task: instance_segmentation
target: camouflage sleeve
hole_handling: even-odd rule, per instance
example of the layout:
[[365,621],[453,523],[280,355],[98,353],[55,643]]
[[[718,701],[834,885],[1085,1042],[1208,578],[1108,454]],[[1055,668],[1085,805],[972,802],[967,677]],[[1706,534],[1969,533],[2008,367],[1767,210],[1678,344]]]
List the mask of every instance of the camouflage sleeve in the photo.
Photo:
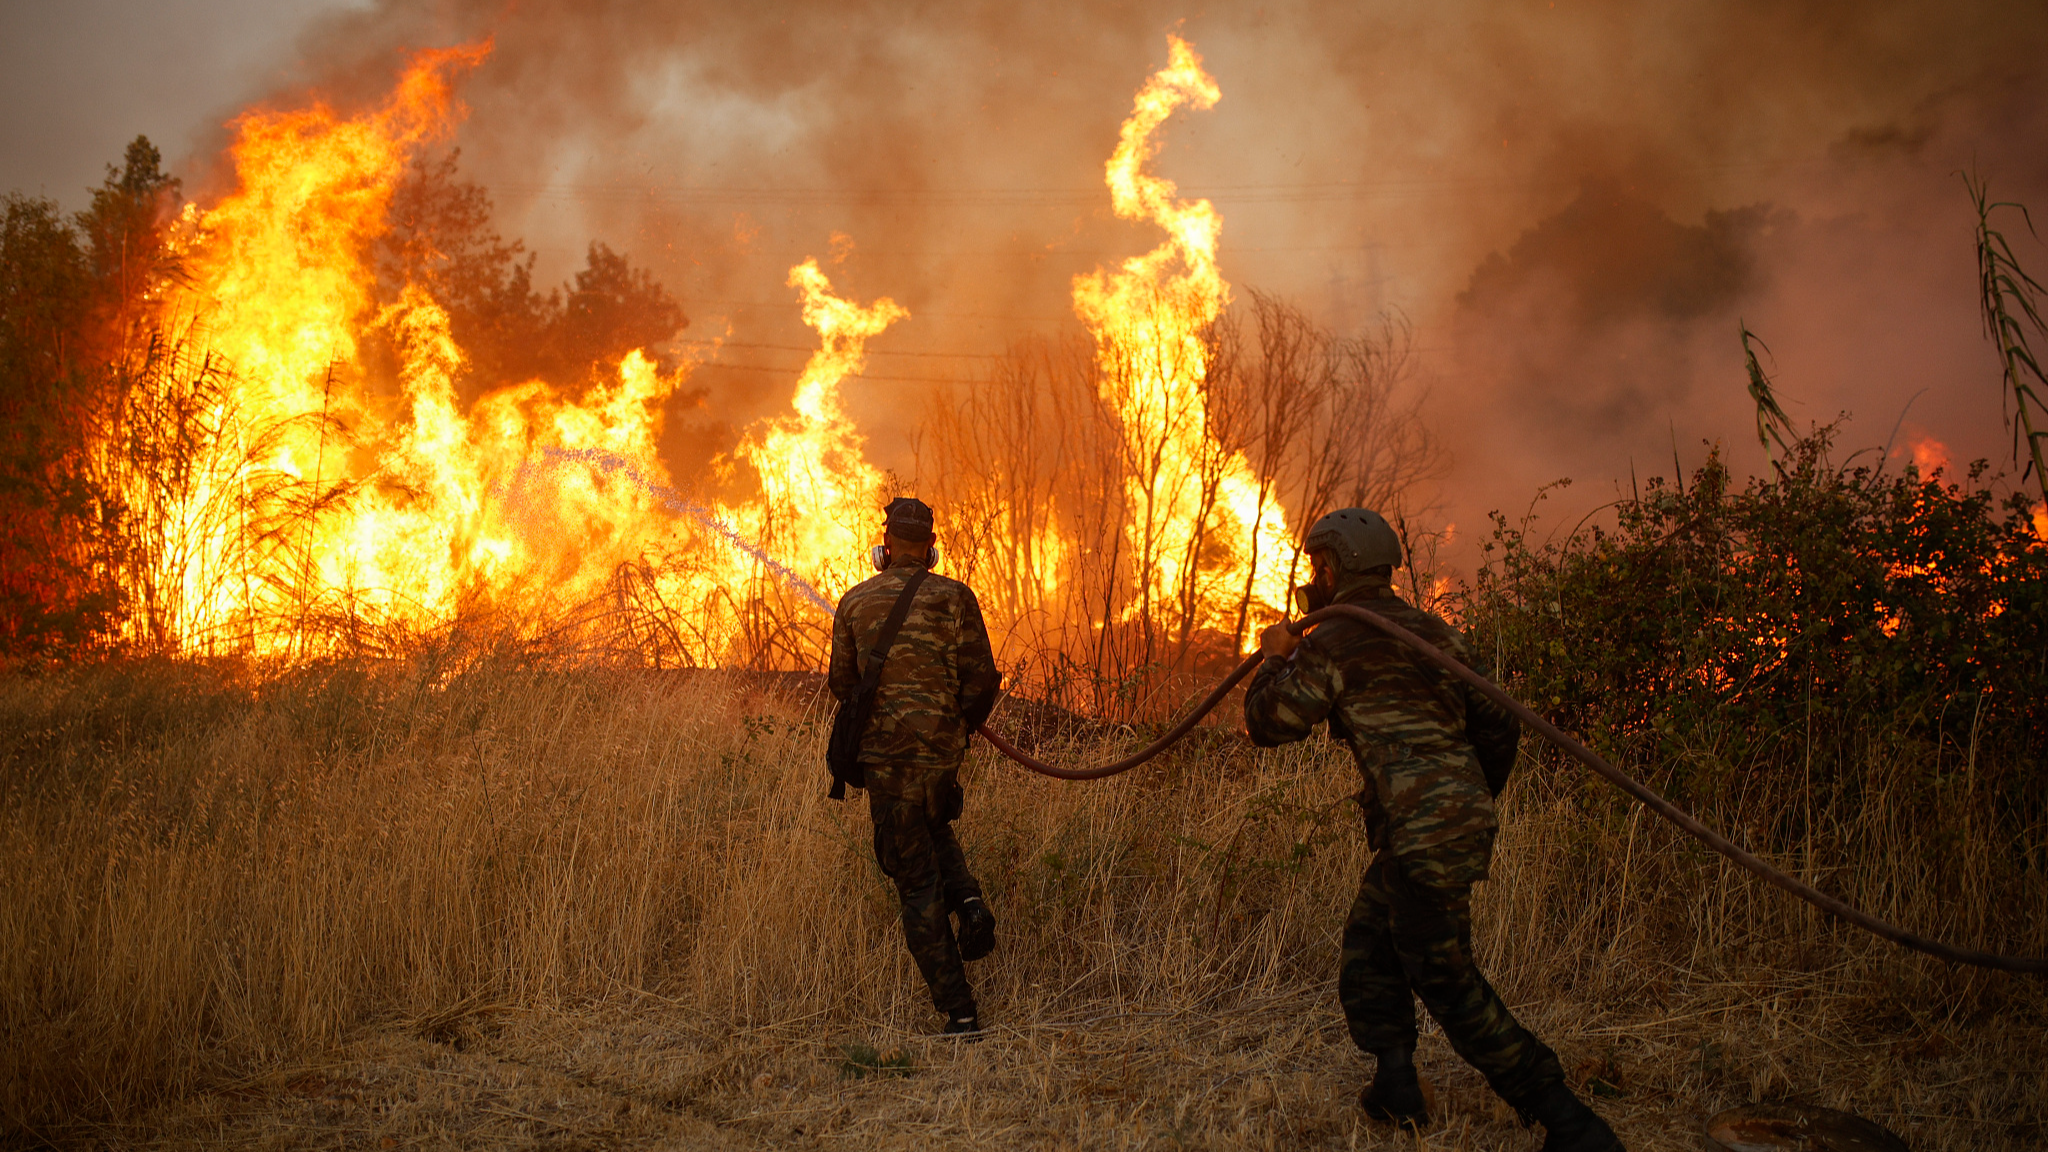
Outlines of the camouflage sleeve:
[[[1516,762],[1521,734],[1521,721],[1503,706],[1479,691],[1468,687],[1466,691],[1466,734],[1474,749],[1490,792],[1496,797],[1502,791]],[[1484,677],[1490,675],[1484,662],[1473,660],[1469,664]]]
[[848,622],[847,602],[843,599],[833,621],[831,650],[828,665],[828,689],[836,699],[843,701],[848,699],[860,681],[857,645]]
[[971,590],[962,585],[963,599],[957,660],[959,680],[959,706],[965,731],[971,733],[979,729],[993,710],[1001,683],[1001,674],[997,666],[978,601]]
[[1291,659],[1268,659],[1263,662],[1246,694],[1244,708],[1246,728],[1255,745],[1268,747],[1303,739],[1330,714],[1336,695],[1336,668],[1317,646],[1305,638]]

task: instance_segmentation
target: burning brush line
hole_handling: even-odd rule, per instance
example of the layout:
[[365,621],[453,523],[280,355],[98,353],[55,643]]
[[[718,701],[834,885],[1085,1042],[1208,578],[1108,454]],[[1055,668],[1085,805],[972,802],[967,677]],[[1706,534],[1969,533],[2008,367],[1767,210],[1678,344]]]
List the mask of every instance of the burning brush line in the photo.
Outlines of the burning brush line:
[[[664,628],[693,665],[818,665],[828,634],[813,615],[862,578],[875,509],[906,487],[872,463],[839,389],[864,366],[866,343],[909,315],[887,296],[864,305],[837,295],[815,258],[793,266],[787,279],[819,344],[796,381],[787,412],[756,422],[711,469],[714,492],[683,496],[657,454],[664,409],[695,365],[666,368],[635,350],[581,391],[544,379],[504,382],[463,404],[454,381],[477,371],[431,287],[411,282],[381,304],[369,248],[387,229],[395,189],[420,149],[447,138],[466,113],[454,93],[456,78],[488,55],[488,45],[419,53],[382,107],[347,117],[326,106],[249,112],[235,123],[236,190],[211,207],[188,206],[170,241],[184,273],[152,294],[160,329],[188,331],[222,391],[209,468],[179,472],[181,488],[138,460],[118,464],[131,505],[166,508],[167,538],[148,551],[139,583],[176,592],[170,616],[129,630],[161,649],[298,658],[347,642],[315,634],[322,619],[424,631],[481,611],[516,620],[570,619],[615,591],[615,576],[630,567],[674,618]],[[1209,334],[1231,298],[1215,259],[1222,221],[1208,201],[1177,199],[1173,183],[1150,172],[1160,127],[1179,110],[1211,108],[1221,92],[1186,41],[1171,37],[1169,63],[1141,88],[1105,174],[1115,212],[1166,233],[1158,248],[1073,281],[1074,307],[1093,338],[1096,399],[1113,428],[1110,604],[1098,611],[1041,584],[1008,612],[1041,624],[1033,644],[1123,629],[1240,647],[1253,614],[1278,617],[1298,554],[1273,485],[1220,437],[1206,394],[1215,351]],[[948,550],[968,573],[995,559],[975,551],[1020,546],[1049,573],[1099,551],[1095,536],[1053,517],[1021,543],[992,538]],[[394,379],[382,379],[366,350],[373,341],[395,353]],[[1138,662],[1157,659],[1149,639]]]

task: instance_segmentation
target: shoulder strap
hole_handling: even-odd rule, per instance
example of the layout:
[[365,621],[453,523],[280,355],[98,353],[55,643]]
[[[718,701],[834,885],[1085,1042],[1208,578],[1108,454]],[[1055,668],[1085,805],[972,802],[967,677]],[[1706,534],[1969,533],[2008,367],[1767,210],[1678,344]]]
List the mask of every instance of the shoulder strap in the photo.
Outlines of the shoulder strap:
[[861,692],[871,695],[876,689],[883,666],[907,615],[917,589],[929,573],[929,569],[921,568],[909,577],[877,636],[875,644],[868,654],[868,664],[864,671]]
[[863,787],[863,777],[859,767],[859,749],[872,713],[872,708],[882,669],[905,620],[917,590],[929,569],[921,569],[909,576],[876,638],[876,644],[864,654],[867,661],[860,682],[835,714],[826,756],[833,780],[828,796],[836,800],[843,799],[847,785]]

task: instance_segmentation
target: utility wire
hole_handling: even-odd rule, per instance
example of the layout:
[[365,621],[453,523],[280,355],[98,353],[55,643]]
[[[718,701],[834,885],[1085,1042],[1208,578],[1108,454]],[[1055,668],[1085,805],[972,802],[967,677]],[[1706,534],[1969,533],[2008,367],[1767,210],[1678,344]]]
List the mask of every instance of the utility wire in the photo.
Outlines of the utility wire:
[[[888,355],[946,359],[977,359],[998,360],[1006,358],[1002,353],[960,353],[879,349],[864,349],[865,355]],[[717,349],[736,348],[815,353],[820,350],[812,347],[759,343],[747,343],[727,341],[716,344]]]
[[[1100,184],[1083,187],[965,188],[845,187],[799,188],[776,186],[586,183],[541,183],[509,181],[489,185],[490,190],[544,197],[569,197],[589,201],[652,201],[681,204],[816,207],[854,206],[939,208],[1080,207],[1106,206],[1106,192]],[[1541,179],[1490,177],[1425,177],[1404,179],[1252,184],[1182,184],[1178,192],[1183,198],[1204,197],[1242,204],[1273,203],[1321,203],[1393,196],[1439,195],[1456,191],[1497,192],[1576,188],[1584,181],[1570,176]],[[1697,174],[1776,173],[1819,166],[1824,159],[1766,160],[1695,166],[1689,170]]]
[[[847,374],[842,378],[882,382],[957,384],[969,382],[967,377],[894,376],[871,375],[856,372]],[[785,367],[770,365],[729,364],[714,362],[700,362],[697,366],[703,368],[736,371],[766,373],[793,378],[802,372],[802,367]]]

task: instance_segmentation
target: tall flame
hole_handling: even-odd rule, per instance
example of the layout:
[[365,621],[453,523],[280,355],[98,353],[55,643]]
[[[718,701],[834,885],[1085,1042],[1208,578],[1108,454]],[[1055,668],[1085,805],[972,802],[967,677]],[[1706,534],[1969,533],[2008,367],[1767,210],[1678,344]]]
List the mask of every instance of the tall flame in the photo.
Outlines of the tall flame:
[[860,434],[840,403],[839,384],[864,366],[866,341],[909,313],[886,296],[865,308],[833,295],[829,281],[813,257],[790,269],[788,284],[801,292],[803,321],[818,333],[822,347],[808,359],[792,399],[793,415],[771,418],[743,443],[738,453],[759,475],[764,500],[757,508],[737,510],[780,555],[834,596],[850,585],[874,524],[886,478],[864,459],[865,437]]
[[1230,299],[1216,260],[1222,220],[1208,199],[1180,200],[1175,183],[1146,169],[1160,149],[1154,135],[1179,108],[1210,109],[1221,97],[1220,89],[1188,42],[1171,35],[1169,63],[1141,87],[1105,172],[1114,210],[1121,218],[1150,221],[1167,233],[1163,244],[1110,272],[1101,269],[1075,278],[1072,291],[1076,312],[1096,337],[1101,389],[1121,421],[1132,514],[1126,531],[1145,583],[1145,596],[1132,603],[1133,613],[1180,601],[1195,618],[1183,620],[1183,630],[1226,623],[1220,612],[1201,606],[1233,603],[1232,591],[1248,586],[1254,600],[1273,610],[1287,603],[1286,568],[1293,547],[1283,514],[1271,504],[1242,455],[1219,445],[1203,393],[1211,357],[1205,336]]

